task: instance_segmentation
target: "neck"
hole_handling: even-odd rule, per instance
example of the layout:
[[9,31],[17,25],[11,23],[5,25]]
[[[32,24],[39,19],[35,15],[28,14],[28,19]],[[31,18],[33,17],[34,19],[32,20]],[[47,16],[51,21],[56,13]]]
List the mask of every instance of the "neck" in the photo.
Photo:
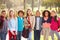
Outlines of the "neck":
[[10,16],[10,18],[15,18],[12,16]]
[[41,17],[39,16],[35,15],[37,16],[35,17]]
[[19,17],[23,18],[20,16],[19,16]]
[[47,16],[43,18],[49,18]]

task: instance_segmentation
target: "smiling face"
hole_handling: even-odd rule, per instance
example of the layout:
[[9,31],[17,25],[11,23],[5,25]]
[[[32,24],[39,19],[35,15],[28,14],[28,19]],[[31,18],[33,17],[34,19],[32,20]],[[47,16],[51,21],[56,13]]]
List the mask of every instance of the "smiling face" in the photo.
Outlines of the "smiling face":
[[56,16],[56,15],[55,11],[52,11],[51,14],[52,17]]
[[6,17],[6,13],[7,12],[3,11],[1,13],[2,16]]
[[29,8],[27,11],[27,15],[30,16],[32,15],[32,12]]
[[23,13],[21,11],[19,14],[20,17],[23,17]]
[[36,16],[40,16],[40,12],[38,10],[36,13]]
[[45,12],[45,17],[48,17],[49,13],[47,12]]
[[14,11],[11,10],[9,13],[9,16],[13,17],[14,15]]
[[43,10],[42,16],[45,17],[50,17],[50,13],[51,15],[50,11],[46,10],[44,12]]

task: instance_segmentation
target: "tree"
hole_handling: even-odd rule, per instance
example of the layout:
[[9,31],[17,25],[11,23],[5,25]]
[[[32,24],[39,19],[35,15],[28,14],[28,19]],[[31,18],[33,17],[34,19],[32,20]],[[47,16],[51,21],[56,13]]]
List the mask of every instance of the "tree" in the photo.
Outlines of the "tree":
[[[42,6],[45,6],[46,8],[50,7],[50,11],[52,8],[57,8],[58,6],[58,10],[60,7],[60,0],[42,0]],[[60,10],[59,10],[59,11],[60,11]]]

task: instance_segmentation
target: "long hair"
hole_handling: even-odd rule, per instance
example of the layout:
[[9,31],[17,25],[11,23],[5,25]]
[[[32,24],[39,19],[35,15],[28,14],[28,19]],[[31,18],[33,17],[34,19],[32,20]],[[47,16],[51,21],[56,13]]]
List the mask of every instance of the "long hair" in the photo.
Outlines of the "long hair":
[[48,16],[49,18],[51,14],[50,11],[46,10],[44,12],[43,10],[42,16],[45,17],[45,12],[48,12]]
[[59,20],[57,20],[57,16],[58,15],[54,16],[54,20],[57,21]]
[[[57,15],[55,15],[54,18],[55,21],[59,21],[57,19]],[[53,10],[51,12],[57,13]]]
[[15,13],[13,10],[10,10],[8,15],[8,19],[12,18],[11,17],[10,13],[13,12],[14,12],[13,18],[16,18],[16,14]]
[[[28,11],[31,9],[27,9],[27,10],[26,14],[27,13],[26,17],[29,16],[28,13]],[[32,12],[31,15],[32,17]]]

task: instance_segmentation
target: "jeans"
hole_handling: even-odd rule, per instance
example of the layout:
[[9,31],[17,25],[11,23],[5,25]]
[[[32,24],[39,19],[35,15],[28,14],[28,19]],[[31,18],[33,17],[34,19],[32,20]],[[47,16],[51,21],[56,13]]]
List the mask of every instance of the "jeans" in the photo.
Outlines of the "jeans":
[[32,40],[32,31],[30,31],[29,34],[28,40]]
[[57,35],[58,39],[59,40],[60,40],[60,37],[58,32],[56,31],[51,30],[50,33],[50,34],[52,38],[52,40],[54,40],[54,33]]
[[1,40],[6,40],[6,34],[8,33],[0,33],[0,36]]
[[21,40],[22,32],[23,31],[18,31],[17,38],[17,40]]
[[40,36],[41,30],[34,30],[34,40],[40,40]]

